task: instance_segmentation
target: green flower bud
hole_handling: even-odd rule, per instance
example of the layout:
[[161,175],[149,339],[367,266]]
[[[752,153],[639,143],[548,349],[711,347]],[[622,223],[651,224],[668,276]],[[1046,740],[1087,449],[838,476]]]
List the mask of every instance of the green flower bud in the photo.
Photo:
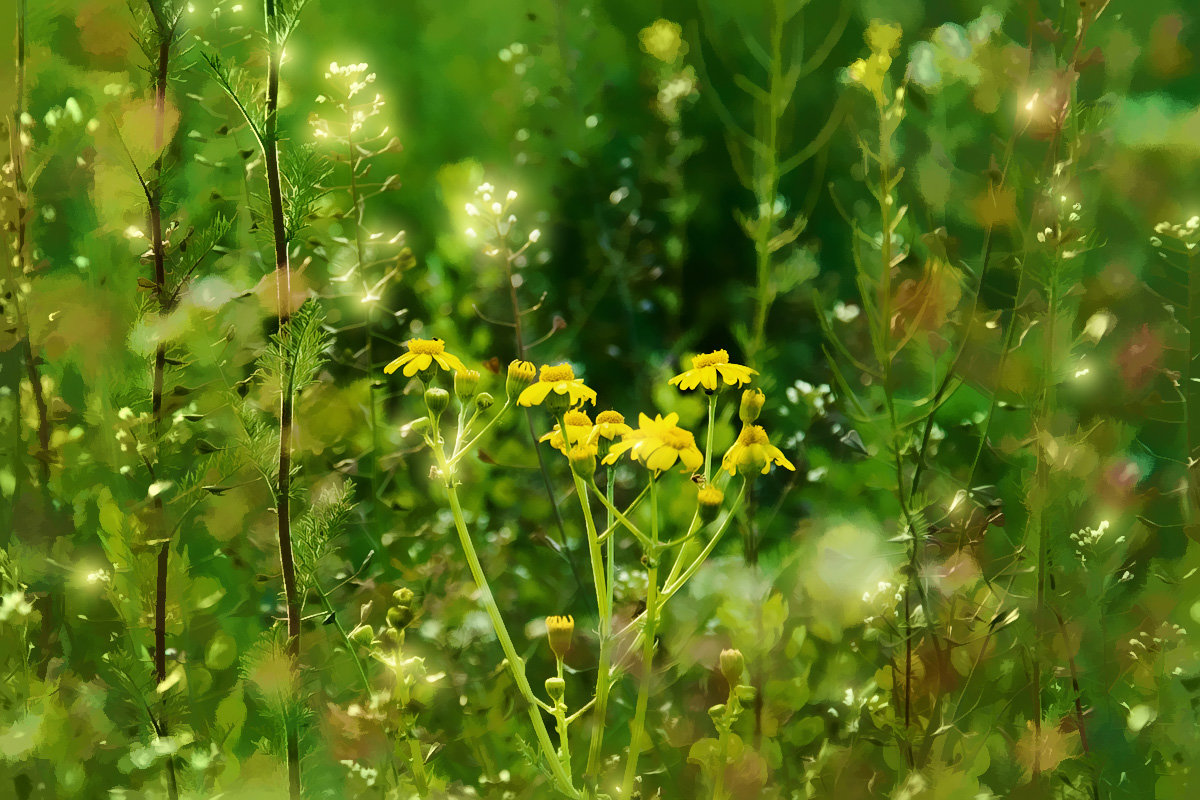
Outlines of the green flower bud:
[[699,490],[697,496],[701,520],[705,523],[710,522],[716,517],[720,509],[724,499],[724,493],[715,487],[711,486],[706,486]]
[[726,679],[728,684],[731,689],[739,685],[745,666],[745,659],[743,653],[736,649],[724,649],[719,656],[719,662],[720,670]]
[[545,683],[545,687],[547,694],[556,705],[562,701],[565,694],[565,680],[556,676],[546,679]]
[[743,391],[739,411],[739,417],[744,424],[750,424],[757,420],[765,401],[765,395],[760,389],[748,389]]
[[537,368],[532,362],[517,360],[513,360],[508,367],[506,382],[506,393],[509,401],[515,401],[520,392],[537,380]]
[[374,640],[374,630],[371,625],[361,624],[356,627],[350,632],[349,637],[351,640],[363,646],[369,646]]
[[425,395],[425,400],[430,412],[433,422],[435,423],[448,406],[450,397],[448,392],[440,388],[434,387],[426,390]]
[[478,409],[482,411],[485,411],[494,405],[494,398],[490,393],[482,392],[475,396],[475,403]]
[[393,599],[397,605],[407,606],[411,604],[415,596],[413,591],[406,587],[401,587],[393,592]]
[[585,481],[589,481],[594,475],[596,468],[596,450],[593,446],[585,444],[572,446],[568,452],[568,457],[571,469],[576,475]]
[[454,377],[454,390],[457,397],[461,400],[465,402],[476,396],[480,379],[480,374],[477,370],[466,369],[464,370],[456,371]]
[[414,617],[414,612],[409,606],[394,606],[387,611],[387,623],[394,629],[401,630],[407,627],[412,621]]

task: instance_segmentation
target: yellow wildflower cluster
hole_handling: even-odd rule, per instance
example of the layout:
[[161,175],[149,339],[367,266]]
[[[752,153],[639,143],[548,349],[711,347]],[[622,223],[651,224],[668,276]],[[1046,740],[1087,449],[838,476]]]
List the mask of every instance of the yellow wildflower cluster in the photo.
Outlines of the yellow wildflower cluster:
[[899,48],[902,32],[900,25],[893,23],[885,23],[879,20],[873,20],[863,36],[871,51],[871,55],[865,59],[858,59],[849,66],[849,78],[871,92],[879,106],[885,105],[884,82],[886,75]]

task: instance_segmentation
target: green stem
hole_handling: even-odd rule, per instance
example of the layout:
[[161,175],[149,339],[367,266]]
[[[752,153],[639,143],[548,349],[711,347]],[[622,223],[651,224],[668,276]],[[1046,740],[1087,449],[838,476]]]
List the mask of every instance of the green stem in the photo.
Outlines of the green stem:
[[706,438],[707,438],[705,453],[704,468],[704,481],[706,487],[709,483],[711,468],[711,458],[713,447],[714,424],[716,400],[716,393],[709,393],[707,398],[708,402],[708,417]]
[[646,741],[645,724],[650,690],[653,674],[653,663],[658,607],[658,504],[656,477],[651,472],[650,481],[651,527],[651,545],[647,550],[647,594],[645,618],[642,633],[642,654],[643,668],[631,731],[631,739],[624,777],[620,791],[622,800],[629,800],[633,795],[639,757]]
[[429,792],[429,782],[425,767],[425,761],[421,750],[419,741],[411,733],[407,710],[410,704],[411,694],[404,677],[401,673],[401,655],[403,644],[403,630],[400,641],[395,650],[394,667],[396,686],[400,697],[402,709],[401,721],[404,726],[404,730],[401,735],[406,740],[408,748],[407,760],[410,766],[410,770],[419,795],[423,799]]
[[575,799],[580,798],[580,793],[575,789],[553,744],[541,715],[538,702],[526,677],[523,660],[518,656],[480,563],[466,526],[458,494],[440,446],[435,446],[433,450],[443,474],[450,506],[455,525],[467,562],[495,631],[518,689],[526,702],[527,710],[542,752],[554,777],[558,790],[565,796]]
[[[595,710],[587,763],[584,771],[585,789],[592,797],[597,792],[596,786],[602,756],[608,699],[612,681],[610,674],[613,641],[612,630],[613,591],[615,574],[613,561],[615,550],[611,535],[606,543],[607,561],[605,568],[605,595],[601,610],[599,641],[600,648],[595,693]],[[608,467],[605,498],[606,510],[606,529],[613,526],[613,478],[614,468]],[[581,485],[581,480],[576,476],[576,488],[590,523],[590,508],[586,502],[586,490]],[[589,544],[596,542],[593,526],[589,531]]]
[[341,637],[346,650],[350,654],[358,672],[364,688],[369,698],[372,692],[370,681],[362,662],[358,655],[355,644],[345,630],[327,594],[314,575],[313,580],[313,586],[317,592],[325,612],[332,620],[335,628]]
[[[555,700],[554,713],[560,740],[560,756],[562,763],[566,765],[568,773],[570,773],[571,758],[569,738],[569,726],[566,713],[567,709],[565,700]],[[557,675],[560,680],[564,680],[563,660],[557,659]]]

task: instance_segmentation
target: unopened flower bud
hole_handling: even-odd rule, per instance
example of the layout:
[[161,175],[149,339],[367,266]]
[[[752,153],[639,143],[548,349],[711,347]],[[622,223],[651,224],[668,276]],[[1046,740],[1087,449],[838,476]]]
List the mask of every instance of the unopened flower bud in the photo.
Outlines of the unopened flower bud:
[[573,616],[551,616],[546,618],[547,634],[550,646],[558,660],[562,660],[570,649],[574,630],[574,623]]
[[350,632],[349,637],[351,640],[363,646],[369,646],[374,640],[374,632],[373,627],[367,624],[361,624],[356,627]]
[[454,390],[457,397],[464,402],[476,396],[480,379],[480,372],[470,369],[464,370],[456,371],[454,377]]
[[515,400],[521,391],[533,383],[537,378],[537,368],[532,362],[515,360],[508,365],[506,384],[506,394],[510,400]]
[[744,424],[750,424],[757,420],[765,401],[765,395],[760,389],[748,389],[743,391],[739,409],[739,417]]
[[475,403],[478,409],[482,411],[485,411],[494,405],[494,398],[489,392],[482,392],[475,396]]
[[568,452],[568,457],[571,469],[576,475],[585,481],[589,480],[594,476],[596,468],[596,450],[593,446],[586,444],[572,446]]
[[411,604],[415,596],[414,592],[407,587],[401,587],[393,592],[393,599],[397,605],[407,606]]
[[697,496],[701,520],[706,523],[712,521],[717,515],[720,509],[724,499],[724,493],[715,487],[711,486],[705,486],[699,490]]
[[719,658],[720,670],[726,679],[731,690],[739,684],[745,667],[745,661],[743,653],[736,649],[726,649],[721,651]]
[[387,619],[389,626],[398,630],[404,629],[412,622],[414,615],[413,610],[408,606],[394,606],[388,610]]
[[565,680],[556,676],[546,679],[545,683],[545,687],[547,694],[556,705],[561,702],[565,694]]
[[405,425],[402,431],[403,436],[408,433],[422,433],[429,429],[430,425],[429,420],[427,416],[422,416]]
[[444,410],[448,407],[449,401],[449,394],[446,390],[436,387],[426,389],[425,396],[425,400],[430,412],[431,419],[436,422]]

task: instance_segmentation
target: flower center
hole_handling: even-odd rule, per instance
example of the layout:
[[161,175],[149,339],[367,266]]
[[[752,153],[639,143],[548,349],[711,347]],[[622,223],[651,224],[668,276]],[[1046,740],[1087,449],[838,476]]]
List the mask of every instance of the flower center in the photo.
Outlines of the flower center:
[[660,437],[661,441],[667,446],[677,450],[684,450],[693,447],[695,443],[693,435],[689,432],[683,429],[677,427],[663,431]]
[[445,349],[443,340],[437,339],[427,340],[419,339],[413,339],[406,342],[410,353],[424,355],[435,355],[443,353]]
[[745,426],[738,438],[743,445],[750,445],[767,444],[769,441],[764,429],[760,426],[754,425]]
[[619,412],[609,410],[598,413],[596,420],[596,425],[611,424],[624,424],[624,417]]
[[540,374],[540,382],[556,383],[564,381],[571,381],[575,379],[572,367],[568,364],[562,364],[554,366],[546,365],[542,366]]
[[713,352],[694,356],[692,360],[693,369],[701,369],[707,367],[729,363],[729,356],[726,350],[722,349]]
[[590,427],[593,423],[586,413],[578,410],[568,410],[564,417],[565,424],[569,427]]

